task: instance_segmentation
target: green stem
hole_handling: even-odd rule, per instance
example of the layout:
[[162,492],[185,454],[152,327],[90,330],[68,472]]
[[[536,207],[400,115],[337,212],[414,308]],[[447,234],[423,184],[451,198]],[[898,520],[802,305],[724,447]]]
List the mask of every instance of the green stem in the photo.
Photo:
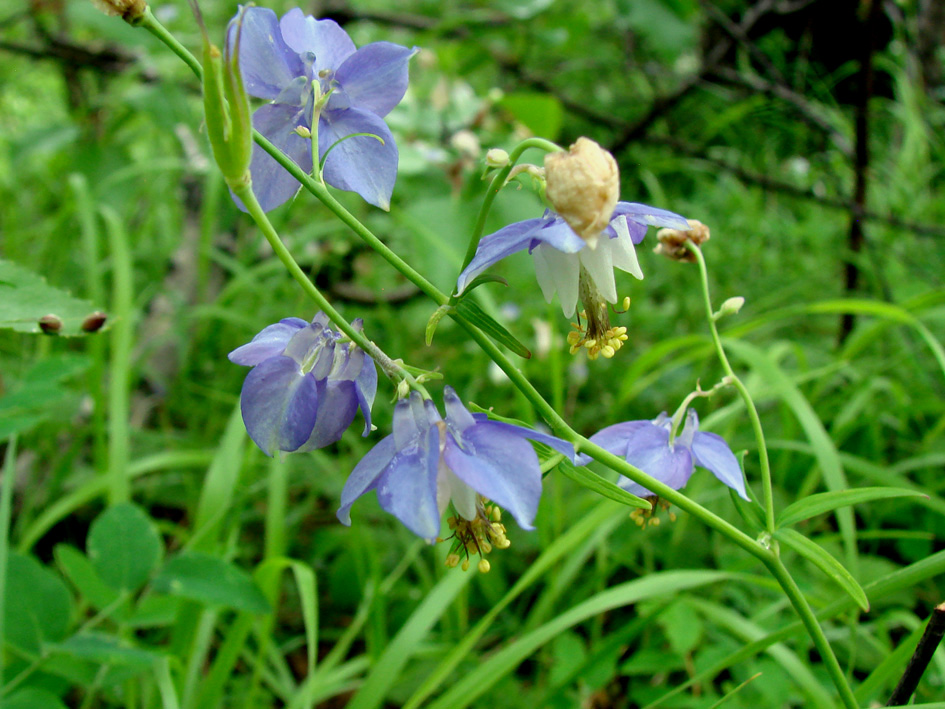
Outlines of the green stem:
[[198,79],[202,79],[202,69],[199,62],[152,14],[150,7],[147,7],[143,16],[135,23],[150,32],[170,49],[190,67],[193,72],[197,75]]
[[519,143],[509,155],[509,164],[501,169],[493,178],[491,182],[478,215],[462,266],[461,271],[465,269],[474,257],[481,239],[487,217],[498,194],[505,185],[511,171],[523,153],[530,148],[536,148],[549,152],[558,152],[563,150],[560,146],[550,141],[540,138],[529,138]]
[[340,204],[323,184],[305,172],[290,158],[254,129],[253,135],[255,142],[267,152],[310,192],[317,198],[360,238],[383,257],[392,266],[400,272],[438,305],[446,304],[449,298],[388,247],[363,224]]
[[135,319],[132,258],[128,244],[127,235],[117,214],[111,208],[103,207],[101,212],[104,220],[113,265],[112,306],[115,317],[111,332],[110,380],[108,387],[108,453],[109,503],[113,505],[130,500],[130,480],[128,476],[130,431],[129,426],[131,367]]
[[375,344],[364,336],[363,332],[354,329],[317,288],[305,274],[281,239],[254,195],[250,180],[242,183],[229,185],[236,195],[241,201],[283,264],[302,289],[346,336],[372,358],[381,368],[387,376],[396,382],[407,381],[409,385],[422,393],[428,399],[429,395],[421,384],[402,367],[393,361]]
[[816,617],[803,594],[777,554],[771,554],[764,558],[759,557],[781,586],[801,620],[819,653],[826,669],[839,693],[843,704],[850,709],[857,709],[860,705],[856,699],[845,675]]
[[766,444],[760,418],[751,396],[743,382],[736,375],[726,355],[715,323],[709,290],[707,269],[704,257],[700,249],[687,240],[686,245],[695,257],[698,265],[707,318],[715,349],[724,370],[744,402],[757,443],[762,483],[767,533],[773,534],[776,528],[770,466]]

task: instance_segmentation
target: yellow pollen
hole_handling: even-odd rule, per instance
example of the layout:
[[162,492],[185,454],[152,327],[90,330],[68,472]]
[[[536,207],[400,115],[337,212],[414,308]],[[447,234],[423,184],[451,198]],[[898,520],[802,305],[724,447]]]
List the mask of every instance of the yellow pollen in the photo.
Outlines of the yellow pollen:
[[505,549],[511,546],[506,534],[506,528],[501,522],[502,513],[498,506],[479,496],[477,500],[475,519],[470,520],[458,515],[450,516],[447,521],[451,531],[452,547],[445,562],[448,567],[455,568],[458,564],[465,572],[469,567],[471,556],[479,556],[478,568],[484,573],[492,567],[483,557],[494,549]]
[[491,566],[488,560],[484,559],[480,559],[478,564],[478,568],[481,573],[489,573]]

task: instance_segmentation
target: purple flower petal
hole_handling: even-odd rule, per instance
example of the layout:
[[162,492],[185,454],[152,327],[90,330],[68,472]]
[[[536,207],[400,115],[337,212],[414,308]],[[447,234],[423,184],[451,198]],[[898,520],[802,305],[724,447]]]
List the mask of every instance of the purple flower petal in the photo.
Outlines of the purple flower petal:
[[446,412],[446,420],[453,430],[460,433],[470,426],[476,425],[476,421],[463,404],[451,386],[446,386],[443,393],[444,405]]
[[626,224],[628,233],[633,244],[638,244],[642,242],[647,232],[647,226],[639,223],[630,219],[625,215],[615,213],[607,226],[603,232],[612,239],[620,238],[614,225],[618,218],[623,217],[623,220]]
[[349,108],[344,110],[331,110],[323,112],[319,124],[319,154],[323,156],[327,150],[341,138],[357,133],[366,133],[378,136],[384,141],[383,145],[375,138],[368,136],[358,136],[344,140],[333,147],[326,160],[323,173],[325,181],[339,189],[356,192],[368,202],[385,210],[389,210],[391,196],[396,178],[399,154],[392,135],[383,119],[369,111],[356,108]]
[[334,20],[317,20],[311,16],[307,16],[297,7],[285,13],[280,22],[281,33],[286,45],[299,54],[310,52],[315,55],[314,74],[326,69],[331,70],[338,69],[344,61],[356,51],[355,45],[346,32]]
[[239,52],[239,67],[247,94],[261,98],[272,100],[278,96],[284,87],[296,77],[304,75],[305,70],[297,52],[292,50],[285,42],[275,14],[271,9],[259,7],[247,7],[243,13]]
[[696,464],[709,470],[723,483],[734,490],[745,500],[750,500],[746,491],[743,475],[737,459],[725,441],[717,434],[706,432],[697,432],[694,436],[692,448]]
[[318,380],[318,412],[312,432],[304,444],[298,448],[299,452],[322,448],[338,441],[354,420],[358,406],[356,388],[353,381],[334,381],[330,380]]
[[254,366],[268,358],[282,354],[292,336],[302,328],[306,327],[307,323],[299,318],[286,318],[275,324],[268,326],[256,335],[251,342],[237,348],[228,354],[228,358],[236,364],[246,366]]
[[362,47],[336,67],[335,78],[353,105],[372,112],[381,117],[385,116],[402,100],[408,85],[408,60],[419,50],[412,49],[388,42],[375,42]]
[[437,502],[437,478],[439,458],[439,430],[435,427],[430,427],[423,436],[417,437],[417,444],[397,451],[376,485],[378,500],[382,508],[399,519],[406,527],[419,536],[433,541],[440,532],[440,512]]
[[357,465],[347,479],[340,498],[340,507],[336,514],[341,523],[350,526],[350,509],[356,500],[375,487],[381,475],[393,458],[396,452],[393,435],[389,435],[383,439],[368,452]]
[[545,434],[525,427],[498,421],[488,420],[479,424],[478,429],[484,432],[483,435],[487,435],[491,432],[497,435],[510,435],[537,442],[549,447],[567,457],[569,461],[574,462],[576,458],[573,445],[569,442],[563,440],[551,435]]
[[[692,458],[688,449],[681,445],[669,446],[669,431],[658,425],[651,424],[634,429],[628,437],[625,459],[632,465],[674,489],[679,489],[685,485],[693,471]],[[620,486],[634,494],[654,494],[640,485],[631,481],[620,480]]]
[[[627,448],[630,440],[640,433],[646,434],[645,428],[654,425],[649,421],[630,421],[616,424],[606,427],[593,435],[588,440],[613,454],[622,458],[626,456]],[[587,465],[592,459],[584,454],[580,454],[576,461],[576,465]]]
[[560,217],[547,210],[543,218],[544,223],[541,229],[533,235],[534,238],[553,247],[558,251],[569,254],[576,253],[585,248],[586,242],[572,230],[570,226]]
[[544,222],[544,218],[536,218],[513,223],[482,238],[479,243],[475,256],[459,276],[457,283],[457,293],[461,294],[473,279],[492,265],[513,253],[523,250],[529,246],[534,235]]
[[463,432],[463,449],[449,436],[443,454],[444,461],[457,477],[481,495],[492,500],[510,512],[523,529],[533,529],[532,522],[536,513],[541,493],[541,475],[538,458],[532,446],[519,435],[514,434],[489,422],[472,426]]
[[[268,104],[259,108],[253,115],[253,125],[262,134],[285,153],[306,172],[312,171],[311,140],[302,138],[295,131],[296,126],[309,124],[305,109],[281,104]],[[270,211],[292,198],[300,187],[300,183],[259,146],[254,144],[250,170],[253,183],[253,190],[263,210]],[[236,200],[238,206],[244,211],[243,204]]]
[[370,357],[365,356],[360,374],[355,381],[356,394],[359,406],[365,421],[363,436],[368,436],[372,429],[371,412],[376,393],[378,379],[375,362]]
[[[680,215],[666,210],[639,203],[618,202],[611,220],[618,216],[625,215],[628,219],[641,225],[665,227],[688,230],[689,226],[687,220]],[[639,243],[635,239],[633,243]]]
[[316,420],[318,400],[315,378],[308,374],[302,374],[296,361],[280,355],[265,360],[252,369],[245,379],[241,394],[241,412],[249,437],[270,457],[278,450],[290,452],[299,448],[310,435]]

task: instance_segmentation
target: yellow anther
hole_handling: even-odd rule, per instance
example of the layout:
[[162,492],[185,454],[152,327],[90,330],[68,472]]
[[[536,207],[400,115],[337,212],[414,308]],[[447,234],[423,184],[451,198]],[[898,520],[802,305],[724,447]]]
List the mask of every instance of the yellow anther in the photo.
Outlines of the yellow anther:
[[616,352],[612,346],[606,345],[601,348],[601,354],[606,358],[612,358]]
[[467,557],[462,563],[461,567],[464,572],[468,571],[470,564],[469,560]]
[[485,559],[480,559],[478,564],[478,568],[481,573],[488,573],[491,568],[489,561]]
[[649,520],[649,524],[652,526],[659,526],[660,522],[660,518],[654,517]]
[[445,564],[448,568],[455,568],[459,564],[460,558],[457,554],[451,553],[446,557]]
[[629,310],[631,302],[631,300],[629,296],[625,296],[622,302],[622,306],[624,311]]
[[588,339],[583,342],[583,346],[588,349],[592,349],[597,343],[597,340],[593,339]]

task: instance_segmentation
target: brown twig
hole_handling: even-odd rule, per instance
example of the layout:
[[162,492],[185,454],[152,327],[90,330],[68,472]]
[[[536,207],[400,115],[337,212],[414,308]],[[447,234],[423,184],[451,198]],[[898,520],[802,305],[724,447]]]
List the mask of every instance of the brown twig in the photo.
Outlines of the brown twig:
[[918,684],[942,639],[945,634],[945,603],[941,603],[933,609],[925,630],[919,641],[902,677],[893,692],[886,706],[896,706],[905,705],[916,690]]

